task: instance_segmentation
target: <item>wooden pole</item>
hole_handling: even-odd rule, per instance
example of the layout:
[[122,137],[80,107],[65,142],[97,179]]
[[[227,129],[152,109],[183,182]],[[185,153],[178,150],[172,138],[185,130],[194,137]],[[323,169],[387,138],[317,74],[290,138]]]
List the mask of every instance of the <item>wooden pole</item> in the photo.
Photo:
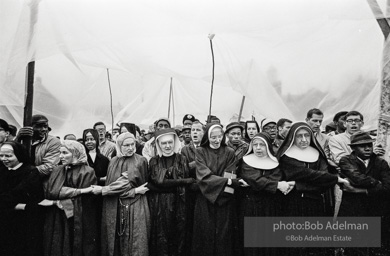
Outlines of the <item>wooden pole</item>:
[[173,123],[172,127],[175,126],[175,107],[174,100],[174,96],[173,85],[171,91],[172,94],[171,99],[172,97],[172,102],[173,116]]
[[211,117],[212,101],[213,91],[214,77],[215,65],[214,56],[212,40],[214,36],[212,33],[211,35],[209,35],[210,44],[212,56],[212,81],[211,85],[210,100],[209,113],[207,121],[209,124],[211,121]]
[[[26,70],[26,76],[25,97],[24,114],[23,121],[23,125],[24,127],[28,126],[32,126],[32,119],[33,105],[34,83],[35,61],[33,61],[28,63]],[[30,137],[23,139],[23,143],[26,148],[27,148],[29,155],[31,155],[31,145],[32,139],[33,138]]]
[[242,101],[239,113],[238,120],[238,122],[239,124],[242,116],[242,113],[244,105],[245,100],[245,96],[243,96],[242,99]]
[[172,76],[170,80],[170,85],[169,98],[168,113],[167,117],[168,117],[169,120],[170,114],[171,99],[172,95]]
[[[388,155],[389,150],[388,145],[389,134],[390,116],[390,59],[387,52],[390,52],[390,46],[387,40],[388,36],[390,32],[390,27],[388,19],[384,18],[377,18],[377,22],[381,29],[384,36],[385,42],[383,52],[381,80],[380,106],[379,118],[378,119],[377,140],[375,144],[380,145],[386,150],[384,157],[389,162]],[[376,0],[368,1],[370,7],[373,12],[377,14],[382,14],[379,16],[384,17],[383,13],[377,13],[381,11]],[[390,3],[387,0],[387,6],[389,7]]]
[[107,67],[106,71],[107,69],[107,75],[109,88],[110,98],[110,103],[111,119],[111,133],[113,132],[114,124],[113,106],[113,103],[112,92],[110,80],[109,70]]

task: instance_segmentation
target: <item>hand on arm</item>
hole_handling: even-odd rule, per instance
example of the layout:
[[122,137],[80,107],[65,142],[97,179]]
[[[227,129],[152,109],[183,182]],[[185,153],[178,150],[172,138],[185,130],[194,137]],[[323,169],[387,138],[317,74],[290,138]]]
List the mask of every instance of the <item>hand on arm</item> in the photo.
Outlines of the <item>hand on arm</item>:
[[136,188],[135,189],[135,194],[145,194],[148,190],[149,192],[149,188],[147,187],[146,187],[148,183],[147,182],[142,185]]

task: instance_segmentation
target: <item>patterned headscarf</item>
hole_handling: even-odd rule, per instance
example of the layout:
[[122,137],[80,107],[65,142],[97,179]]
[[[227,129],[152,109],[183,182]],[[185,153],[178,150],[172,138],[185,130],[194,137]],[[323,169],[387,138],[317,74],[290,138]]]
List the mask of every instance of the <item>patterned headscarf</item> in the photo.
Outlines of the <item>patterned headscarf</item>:
[[72,153],[73,157],[76,161],[71,164],[87,164],[87,157],[86,152],[84,146],[80,143],[76,141],[72,140],[65,140],[62,142],[62,146],[63,146],[69,150]]
[[122,157],[124,156],[121,150],[122,145],[125,140],[129,138],[135,139],[134,140],[134,141],[136,140],[133,134],[129,132],[124,132],[126,133],[122,133],[117,137],[116,144],[116,152],[118,157]]

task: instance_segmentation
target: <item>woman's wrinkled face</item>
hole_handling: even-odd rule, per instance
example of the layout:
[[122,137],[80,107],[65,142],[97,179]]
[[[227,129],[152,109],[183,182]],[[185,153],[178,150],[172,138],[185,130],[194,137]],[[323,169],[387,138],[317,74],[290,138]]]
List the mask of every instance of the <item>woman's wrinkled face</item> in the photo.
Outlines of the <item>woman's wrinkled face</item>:
[[131,156],[135,153],[136,149],[136,144],[135,139],[131,138],[128,138],[124,140],[121,146],[121,151],[124,156]]
[[61,160],[63,165],[72,164],[74,159],[73,160],[73,155],[66,147],[62,146],[61,145],[60,152],[60,160]]
[[5,145],[7,146],[2,146],[0,149],[0,159],[7,168],[12,168],[19,164],[19,162],[11,146]]
[[86,136],[85,140],[85,144],[86,148],[90,151],[95,149],[96,147],[97,142],[96,141],[93,136],[89,133]]
[[216,127],[211,131],[209,140],[210,142],[210,146],[215,149],[218,149],[221,145],[221,144],[223,137],[223,132],[221,128],[220,127]]
[[258,157],[259,157],[263,158],[268,157],[267,149],[267,145],[266,144],[262,139],[258,138],[259,139],[254,139],[252,143],[253,149],[254,154]]
[[249,138],[251,139],[259,132],[255,123],[248,123],[247,125],[247,129],[246,131],[248,135]]
[[158,140],[158,142],[164,156],[171,156],[174,152],[175,145],[174,144],[174,135],[170,134],[162,136]]
[[303,149],[307,148],[310,144],[311,139],[310,134],[310,132],[305,129],[301,128],[296,132],[294,140],[294,145],[301,149]]

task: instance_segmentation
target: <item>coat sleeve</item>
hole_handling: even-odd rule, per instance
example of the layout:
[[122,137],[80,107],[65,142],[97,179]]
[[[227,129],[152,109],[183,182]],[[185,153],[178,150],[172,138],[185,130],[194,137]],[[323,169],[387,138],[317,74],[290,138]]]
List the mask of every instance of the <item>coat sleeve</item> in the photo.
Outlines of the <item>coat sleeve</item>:
[[296,181],[296,187],[298,191],[301,186],[305,186],[305,182],[316,187],[330,187],[336,184],[338,180],[338,176],[333,174],[328,173],[327,168],[327,163],[320,158],[320,166],[319,170],[314,170],[310,168],[306,167],[305,163],[289,157],[283,155],[281,163],[281,167],[283,170],[287,181]]
[[[201,148],[196,150],[196,175],[200,190],[207,200],[214,204],[219,196],[223,193],[228,180],[228,178],[222,177],[213,173],[208,167],[207,164],[211,164],[207,161],[213,161],[213,159],[208,159],[207,156],[206,151]],[[236,167],[235,156],[233,150],[231,153],[229,150],[225,156],[225,163],[226,169],[219,171],[223,174],[225,172],[233,173]]]
[[352,159],[348,156],[346,156],[341,158],[340,162],[340,166],[341,172],[344,176],[350,180],[352,186],[358,187],[361,188],[374,188],[379,185],[380,182],[372,177],[368,176],[365,174],[360,172],[358,164]]
[[[40,174],[46,176],[50,174],[55,166],[59,163],[60,159],[59,160],[60,154],[61,142],[56,138],[52,138],[45,146],[47,146],[43,156],[41,156],[41,164],[36,166]],[[43,153],[40,149],[37,153]]]
[[264,171],[251,167],[242,161],[240,161],[239,168],[239,176],[245,181],[246,181],[251,188],[256,191],[266,191],[271,193],[275,193],[277,189],[278,182],[282,177],[282,172],[278,167],[272,170],[272,173],[268,176],[263,175]]

